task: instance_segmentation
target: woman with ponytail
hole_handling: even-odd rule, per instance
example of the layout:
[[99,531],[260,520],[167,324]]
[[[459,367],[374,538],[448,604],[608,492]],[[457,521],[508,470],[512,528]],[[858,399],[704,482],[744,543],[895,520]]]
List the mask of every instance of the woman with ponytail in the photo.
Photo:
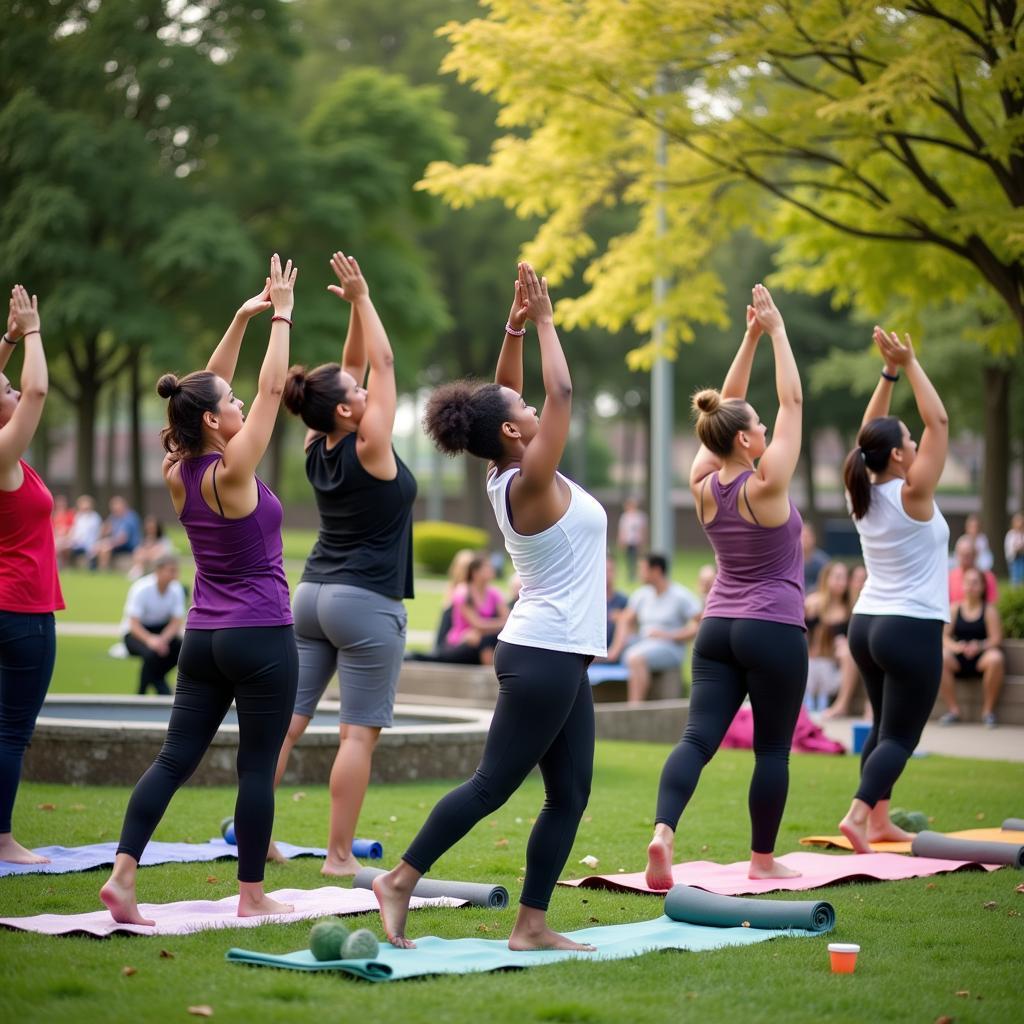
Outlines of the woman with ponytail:
[[[948,419],[942,401],[917,360],[908,334],[903,339],[876,326],[873,336],[886,365],[869,402],[856,443],[844,464],[844,484],[869,575],[854,608],[849,631],[849,648],[863,678],[873,712],[873,726],[862,752],[860,784],[849,811],[838,826],[858,853],[870,852],[870,842],[909,840],[911,836],[891,823],[889,809],[892,788],[916,747],[939,692],[943,665],[942,634],[949,617],[947,578],[948,527],[934,499],[948,449]],[[919,447],[904,423],[889,414],[892,391],[901,367],[908,378],[924,428]]]
[[[166,739],[158,756],[136,786],[129,801],[113,871],[99,895],[117,922],[152,925],[138,910],[135,873],[144,850],[176,790],[193,774],[234,700],[238,716],[239,746],[237,760],[239,783],[234,820],[238,846],[239,917],[289,913],[293,909],[266,896],[262,883],[274,814],[274,768],[295,699],[297,660],[287,582],[282,566],[281,503],[254,472],[271,438],[286,380],[296,268],[273,255],[265,288],[242,306],[204,369],[180,378],[167,373],[158,380],[157,391],[168,403],[168,426],[163,432],[165,482],[192,549],[196,567],[194,594],[179,659],[177,683]],[[257,393],[247,419],[230,385],[248,320],[274,307],[267,350],[259,376]]]
[[[671,888],[675,831],[705,766],[717,750],[742,701],[748,696],[753,709],[755,766],[748,795],[752,830],[750,878],[792,877],[799,873],[774,861],[774,848],[787,797],[789,752],[807,678],[808,655],[805,628],[802,519],[789,497],[789,485],[801,451],[803,389],[782,318],[766,288],[756,285],[746,314],[747,329],[721,390],[698,391],[693,400],[701,446],[691,468],[690,483],[700,522],[716,554],[718,569],[693,647],[690,712],[683,738],[666,760],[659,787],[654,835],[648,847],[647,882],[652,889]],[[761,332],[771,335],[779,408],[770,445],[766,427],[745,398]]]
[[[587,669],[593,658],[606,653],[605,553],[607,520],[600,503],[557,471],[569,434],[573,382],[555,329],[547,285],[527,263],[521,263],[494,383],[457,382],[438,388],[430,398],[425,417],[426,429],[440,449],[451,455],[464,451],[488,461],[487,492],[514,567],[523,582],[520,596],[499,636],[493,657],[499,692],[482,759],[473,777],[441,799],[395,869],[373,880],[386,936],[396,947],[414,946],[404,935],[409,900],[418,879],[478,822],[501,807],[537,765],[543,778],[546,797],[527,844],[524,886],[508,947],[515,950],[558,949],[593,951],[549,929],[545,916],[553,889],[570,851],[590,792],[594,743],[593,707]],[[536,324],[546,402],[540,419],[523,396],[523,337],[527,318]]]
[[[278,761],[276,782],[284,775],[292,748],[305,731],[328,684],[336,672],[341,692],[339,747],[330,776],[330,809],[328,849],[322,875],[352,876],[362,867],[351,852],[357,822],[370,777],[372,757],[381,729],[390,726],[405,645],[407,616],[402,599],[413,597],[412,548],[412,510],[417,488],[414,476],[391,446],[397,397],[393,352],[356,259],[336,251],[330,261],[339,283],[328,289],[351,305],[350,318],[340,363],[330,363],[309,371],[300,365],[290,369],[283,399],[289,410],[302,418],[308,428],[305,438],[306,475],[314,491],[320,517],[319,534],[294,595],[293,609],[300,670],[294,713]],[[281,857],[272,845],[270,858]]]

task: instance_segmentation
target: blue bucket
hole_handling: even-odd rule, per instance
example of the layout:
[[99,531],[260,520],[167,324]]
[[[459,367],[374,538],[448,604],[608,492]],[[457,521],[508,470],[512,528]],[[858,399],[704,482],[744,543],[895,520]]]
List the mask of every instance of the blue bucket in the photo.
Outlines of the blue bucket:
[[869,735],[872,727],[871,723],[858,722],[852,725],[852,753],[857,754],[861,753]]

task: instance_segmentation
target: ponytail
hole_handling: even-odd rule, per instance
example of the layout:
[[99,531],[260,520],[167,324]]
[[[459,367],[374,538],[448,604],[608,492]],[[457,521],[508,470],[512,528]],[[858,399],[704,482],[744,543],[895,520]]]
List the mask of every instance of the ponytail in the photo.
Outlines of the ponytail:
[[843,470],[844,485],[848,495],[851,512],[855,519],[863,519],[871,508],[872,488],[870,473],[881,473],[887,468],[893,449],[901,448],[903,444],[902,429],[898,417],[887,416],[874,418],[862,426],[857,438],[857,446],[847,454]]

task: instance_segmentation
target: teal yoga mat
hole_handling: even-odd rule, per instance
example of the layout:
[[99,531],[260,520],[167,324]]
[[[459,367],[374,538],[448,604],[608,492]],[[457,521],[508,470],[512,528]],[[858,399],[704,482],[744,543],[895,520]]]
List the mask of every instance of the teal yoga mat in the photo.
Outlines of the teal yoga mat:
[[676,885],[667,894],[665,900],[665,913],[673,920],[694,925],[730,928],[746,926],[750,929],[800,929],[815,933],[829,932],[835,925],[835,910],[827,901],[802,901],[754,899],[720,895],[690,886]]
[[971,861],[984,864],[998,864],[1024,868],[1024,846],[1008,842],[992,841],[980,841],[954,837],[931,831],[917,833],[912,843],[912,853],[917,856],[952,860]]
[[780,936],[813,936],[813,931],[742,928],[703,927],[677,922],[666,916],[654,920],[629,924],[597,926],[569,933],[570,938],[597,946],[597,952],[545,951],[515,952],[508,949],[507,940],[469,938],[449,940],[431,936],[415,939],[417,947],[411,950],[396,949],[386,943],[382,944],[379,957],[372,961],[316,962],[309,949],[278,955],[232,948],[225,955],[229,962],[302,971],[336,971],[375,982],[441,974],[460,974],[539,966],[571,960],[592,961],[623,959],[665,949],[704,951],[726,947],[751,945]]
[[[448,881],[423,877],[418,881],[412,895],[423,898],[449,897],[465,901],[472,905],[498,910],[507,908],[509,901],[509,892],[504,886],[460,881]],[[372,889],[372,878],[385,873],[381,868],[363,868],[354,876],[352,888]]]
[[1005,831],[1024,831],[1024,818],[1006,818],[1001,825],[1001,829]]

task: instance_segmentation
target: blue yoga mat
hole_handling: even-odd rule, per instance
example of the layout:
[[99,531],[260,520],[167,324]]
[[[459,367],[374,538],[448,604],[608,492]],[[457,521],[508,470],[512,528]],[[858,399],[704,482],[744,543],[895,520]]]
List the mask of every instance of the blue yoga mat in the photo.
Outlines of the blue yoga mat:
[[383,855],[383,846],[379,841],[367,839],[357,839],[352,840],[352,853],[356,858],[369,859],[382,859]]
[[[114,863],[118,842],[109,842],[69,848],[60,846],[38,847],[34,852],[49,857],[52,861],[47,864],[16,864],[0,861],[0,876],[40,873],[66,873],[86,871]],[[139,863],[143,867],[166,863],[206,862],[229,858],[237,858],[237,847],[217,837],[205,843],[165,842],[152,841],[148,844]],[[289,859],[301,856],[326,857],[326,849],[295,846],[280,841],[277,846],[282,855]]]
[[508,949],[507,940],[467,938],[452,940],[429,936],[415,939],[417,946],[411,950],[396,949],[387,943],[382,944],[379,956],[373,961],[316,961],[309,949],[281,955],[231,948],[225,956],[229,962],[302,971],[335,971],[372,981],[400,980],[427,975],[476,973],[512,968],[526,968],[573,960],[591,961],[624,959],[659,950],[674,949],[698,952],[732,946],[745,946],[782,936],[813,936],[811,931],[708,927],[684,924],[663,916],[652,921],[592,927],[567,934],[575,941],[591,943],[597,947],[597,952],[547,951],[515,952]]

